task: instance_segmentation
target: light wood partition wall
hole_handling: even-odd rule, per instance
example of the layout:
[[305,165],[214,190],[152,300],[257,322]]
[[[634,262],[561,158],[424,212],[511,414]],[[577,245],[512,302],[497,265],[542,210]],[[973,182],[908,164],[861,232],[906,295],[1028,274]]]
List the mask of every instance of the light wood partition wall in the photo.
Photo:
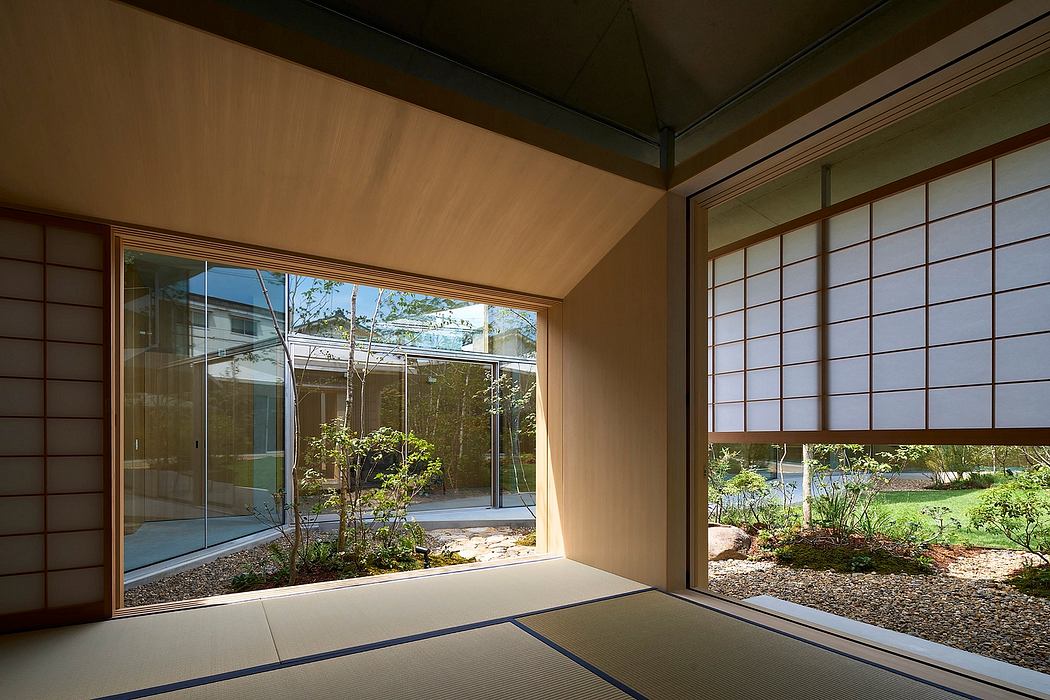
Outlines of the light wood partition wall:
[[665,195],[562,301],[563,410],[560,476],[554,483],[566,555],[572,559],[658,587],[679,587],[684,583],[685,559],[685,292],[686,265],[683,200]]
[[536,508],[537,544],[540,551],[551,553],[565,553],[558,496],[563,484],[563,466],[564,454],[562,438],[563,406],[563,328],[561,303],[556,303],[538,313],[537,364],[539,383],[537,399],[537,493]]

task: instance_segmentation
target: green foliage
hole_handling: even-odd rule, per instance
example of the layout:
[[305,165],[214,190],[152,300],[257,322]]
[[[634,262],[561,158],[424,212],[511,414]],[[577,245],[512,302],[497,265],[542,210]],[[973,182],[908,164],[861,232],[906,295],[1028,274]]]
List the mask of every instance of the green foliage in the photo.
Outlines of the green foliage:
[[730,524],[743,525],[757,528],[768,523],[770,506],[770,488],[765,478],[749,468],[745,468],[725,482],[723,492],[726,522]]
[[[434,456],[432,445],[411,432],[407,434],[387,427],[380,428],[363,436],[358,436],[338,421],[322,425],[321,436],[310,440],[310,461],[326,461],[349,474],[350,491],[335,490],[330,493],[327,507],[338,507],[342,499],[350,499],[351,507],[345,510],[354,522],[348,529],[351,535],[347,548],[341,555],[364,567],[378,561],[383,565],[404,559],[424,539],[420,530],[407,522],[407,509],[414,498],[436,481],[441,472],[441,461]],[[364,522],[370,512],[372,524]]]
[[1007,578],[1007,582],[1023,593],[1034,596],[1050,598],[1050,566],[1025,566]]
[[[1002,548],[1017,548],[1017,545],[996,532],[976,529],[971,525],[967,514],[970,508],[976,504],[984,490],[922,490],[909,492],[886,492],[879,494],[876,500],[877,506],[889,513],[892,524],[885,534],[903,542],[929,540],[935,525],[924,511],[928,509],[943,508],[950,526],[945,529],[941,540],[933,539],[932,544],[949,543],[970,546]],[[960,527],[955,527],[954,522],[962,523]]]
[[1050,493],[1044,488],[1050,479],[1050,469],[1043,468],[1029,471],[1001,485],[989,489],[982,494],[977,504],[969,510],[970,521],[975,528],[997,532],[1011,542],[1036,555],[1046,563],[1050,564]]
[[882,452],[877,455],[896,472],[902,471],[908,468],[927,468],[929,458],[936,448],[932,445],[923,445],[901,445],[891,452]]
[[815,458],[810,465],[815,478],[815,494],[812,499],[814,523],[843,537],[858,533],[870,536],[885,526],[885,517],[881,516],[874,506],[875,499],[890,481],[887,476],[901,467],[868,456],[863,446],[856,444],[821,444],[811,446]]
[[939,485],[948,482],[962,480],[967,472],[977,472],[992,462],[993,455],[988,446],[974,445],[938,445],[930,454],[927,465],[934,476],[934,485]]
[[961,479],[949,482],[942,487],[951,490],[964,490],[987,489],[1005,481],[1006,477],[1000,475],[984,472],[971,472]]
[[713,522],[722,523],[725,509],[726,484],[732,471],[743,465],[738,453],[731,449],[725,447],[715,456],[712,445],[712,453],[708,456],[707,467],[708,503],[712,506],[710,510],[710,517]]
[[243,571],[235,575],[231,580],[230,585],[234,592],[241,592],[250,590],[254,590],[265,587],[267,580],[266,576],[247,566]]

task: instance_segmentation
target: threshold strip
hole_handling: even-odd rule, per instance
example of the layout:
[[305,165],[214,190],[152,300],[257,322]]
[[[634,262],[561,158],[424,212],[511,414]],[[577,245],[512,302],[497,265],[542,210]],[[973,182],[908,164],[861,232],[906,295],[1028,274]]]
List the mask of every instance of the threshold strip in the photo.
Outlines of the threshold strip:
[[970,700],[983,700],[983,698],[969,694],[963,691],[948,687],[936,682],[853,654],[803,637],[769,625],[751,620],[739,615],[715,608],[694,600],[665,591],[659,590],[663,594],[676,599],[775,633],[868,665],[909,679]]
[[[565,656],[590,672],[604,680],[630,696],[639,700],[649,700],[646,696],[572,652],[515,619],[509,622],[528,634],[557,652]],[[601,602],[597,600],[591,602]]]
[[[338,649],[245,668],[232,670],[209,675],[110,695],[100,696],[97,700],[132,700],[224,681],[356,654],[457,633],[509,623],[516,624],[516,619],[639,594],[655,590],[652,586],[635,590],[524,613],[471,623]],[[610,678],[563,651],[568,656],[598,675],[616,685]],[[634,692],[633,698],[645,698]]]

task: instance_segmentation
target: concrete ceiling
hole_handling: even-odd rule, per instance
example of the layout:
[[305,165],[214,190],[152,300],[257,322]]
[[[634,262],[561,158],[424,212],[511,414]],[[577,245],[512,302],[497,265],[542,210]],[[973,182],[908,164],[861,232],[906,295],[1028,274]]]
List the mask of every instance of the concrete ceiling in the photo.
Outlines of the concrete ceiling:
[[662,196],[663,191],[120,3],[103,0],[4,0],[0,41],[0,202],[198,235],[555,298],[563,297]]

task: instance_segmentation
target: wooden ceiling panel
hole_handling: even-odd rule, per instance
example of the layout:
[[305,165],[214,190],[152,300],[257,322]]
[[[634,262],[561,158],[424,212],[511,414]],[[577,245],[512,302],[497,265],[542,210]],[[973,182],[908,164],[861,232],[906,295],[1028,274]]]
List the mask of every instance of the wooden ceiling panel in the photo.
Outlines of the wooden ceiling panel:
[[285,61],[110,0],[3,0],[5,21],[0,26],[0,200],[9,203],[200,235],[551,297],[563,297],[662,195],[661,191]]

